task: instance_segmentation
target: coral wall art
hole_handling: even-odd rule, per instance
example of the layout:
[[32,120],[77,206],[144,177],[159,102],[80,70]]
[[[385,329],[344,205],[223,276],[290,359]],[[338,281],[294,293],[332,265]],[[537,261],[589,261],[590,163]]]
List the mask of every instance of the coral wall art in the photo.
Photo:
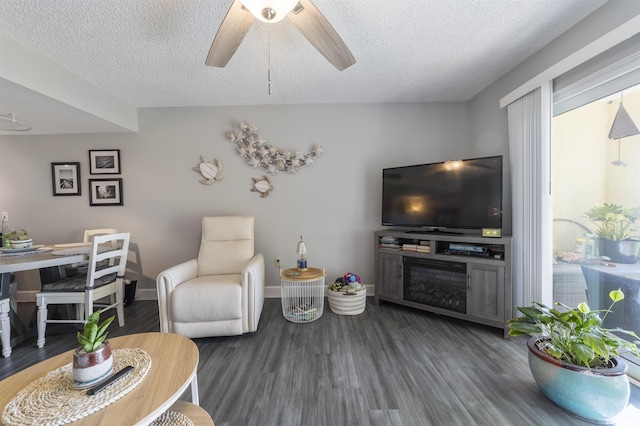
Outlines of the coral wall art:
[[240,122],[238,128],[228,134],[231,141],[237,145],[237,151],[241,157],[245,159],[247,163],[254,168],[261,167],[269,173],[274,174],[280,171],[288,173],[295,173],[300,167],[312,165],[314,161],[323,151],[321,145],[313,145],[310,152],[294,152],[290,150],[282,149],[270,144],[258,133],[255,125],[250,123]]

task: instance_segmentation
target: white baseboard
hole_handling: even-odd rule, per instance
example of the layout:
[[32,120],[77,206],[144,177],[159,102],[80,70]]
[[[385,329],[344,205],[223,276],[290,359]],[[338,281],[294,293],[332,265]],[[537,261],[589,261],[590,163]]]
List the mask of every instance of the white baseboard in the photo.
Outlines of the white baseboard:
[[134,300],[157,300],[157,293],[156,289],[142,289],[138,288],[136,291],[135,298]]
[[[157,294],[156,289],[137,289],[135,300],[157,300]],[[265,298],[281,298],[281,288],[278,284],[278,286],[265,286]],[[374,285],[364,285],[367,289],[367,296],[373,296],[375,293],[375,289]],[[34,298],[35,301],[35,295]]]
[[[137,288],[136,293],[135,300],[157,300],[157,293],[156,289],[143,289]],[[16,300],[19,302],[31,302],[35,303],[37,291],[34,290],[30,291],[16,291]],[[281,287],[279,286],[265,286],[265,298],[281,298]],[[375,287],[372,285],[364,285],[367,289],[367,296],[374,296],[375,292]]]
[[[278,286],[266,286],[265,289],[265,298],[280,298],[281,296],[281,288],[278,284]],[[375,286],[373,285],[365,285],[365,286],[367,290],[367,296],[374,296],[375,294]]]

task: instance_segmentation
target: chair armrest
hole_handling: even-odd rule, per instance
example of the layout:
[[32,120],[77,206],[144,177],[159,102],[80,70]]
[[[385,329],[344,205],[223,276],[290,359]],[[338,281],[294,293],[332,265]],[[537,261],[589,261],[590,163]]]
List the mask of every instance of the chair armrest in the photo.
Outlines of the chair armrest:
[[243,332],[252,332],[257,331],[258,324],[263,306],[264,301],[265,283],[265,269],[264,258],[261,253],[257,253],[249,262],[242,272],[241,281],[243,300],[247,315],[243,315]]
[[162,332],[173,332],[173,323],[169,315],[171,299],[171,294],[176,287],[185,282],[197,277],[197,259],[192,259],[169,268],[159,274],[156,281],[160,321],[160,328]]

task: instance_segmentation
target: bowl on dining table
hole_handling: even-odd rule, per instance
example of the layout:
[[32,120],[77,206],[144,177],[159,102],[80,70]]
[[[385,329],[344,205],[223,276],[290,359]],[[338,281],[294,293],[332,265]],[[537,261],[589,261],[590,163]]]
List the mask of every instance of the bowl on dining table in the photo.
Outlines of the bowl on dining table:
[[30,248],[32,245],[32,239],[27,239],[29,240],[9,240],[10,247],[13,249],[21,249]]

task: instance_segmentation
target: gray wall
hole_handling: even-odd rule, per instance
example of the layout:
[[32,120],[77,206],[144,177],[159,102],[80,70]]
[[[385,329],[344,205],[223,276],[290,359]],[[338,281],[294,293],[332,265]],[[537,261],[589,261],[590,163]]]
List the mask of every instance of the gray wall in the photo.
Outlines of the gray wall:
[[[366,284],[374,284],[373,257],[373,231],[380,229],[381,168],[468,157],[468,103],[435,103],[428,104],[330,105],[140,109],[140,133],[37,136],[3,136],[0,141],[0,210],[9,212],[12,227],[31,227],[35,243],[48,244],[81,240],[84,228],[111,227],[129,231],[140,247],[145,277],[144,288],[155,289],[155,276],[165,268],[196,256],[199,248],[201,217],[208,215],[252,215],[256,217],[256,249],[264,254],[267,262],[267,285],[279,287],[279,274],[272,261],[279,256],[284,267],[295,266],[295,247],[300,235],[304,235],[310,266],[326,267],[329,281],[349,271],[359,273]],[[312,145],[319,144],[326,150],[313,165],[301,169],[295,174],[280,173],[271,177],[274,189],[266,199],[250,191],[252,179],[266,174],[245,164],[226,135],[241,120],[254,123],[270,144],[295,151],[309,151]],[[124,207],[89,207],[88,179],[97,177],[89,174],[88,153],[89,149],[121,149]],[[81,165],[82,196],[52,197],[50,162],[79,161]],[[200,154],[223,162],[223,180],[210,185],[199,184],[200,175],[191,169],[199,163]],[[487,155],[504,153],[499,145]]]
[[613,0],[603,6],[547,45],[472,99],[469,103],[470,125],[470,148],[472,153],[481,152],[493,144],[501,146],[508,146],[507,110],[498,108],[500,99],[548,68],[622,24],[640,13],[640,7],[637,0]]
[[469,127],[470,155],[479,157],[494,152],[505,152],[504,174],[505,194],[503,229],[505,233],[511,234],[511,197],[508,137],[507,109],[499,107],[500,99],[563,59],[619,26],[640,13],[640,7],[637,0],[612,0],[567,31],[484,90],[469,102]]

